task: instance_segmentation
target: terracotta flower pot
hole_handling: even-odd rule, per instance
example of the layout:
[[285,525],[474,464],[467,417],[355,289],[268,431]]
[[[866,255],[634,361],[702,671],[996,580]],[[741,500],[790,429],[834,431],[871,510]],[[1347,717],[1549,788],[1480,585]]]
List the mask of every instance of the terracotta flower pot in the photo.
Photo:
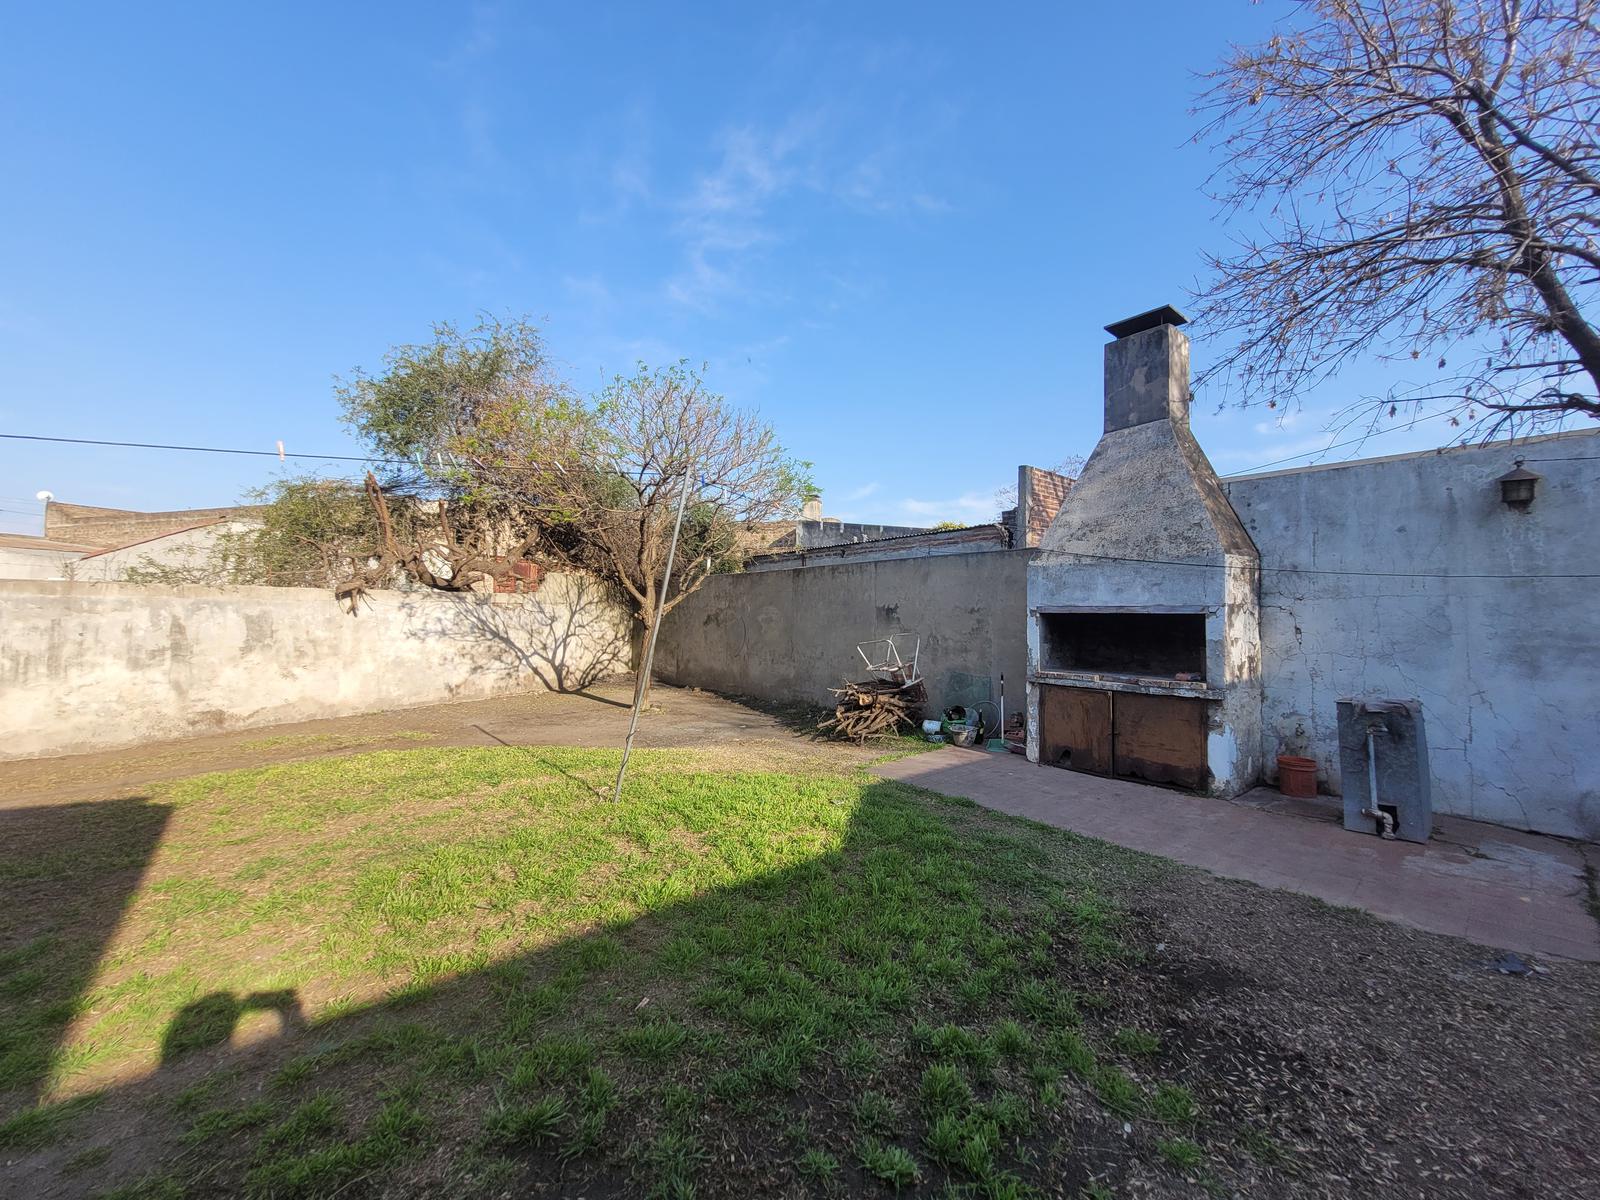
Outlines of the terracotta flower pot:
[[1278,755],[1277,760],[1279,777],[1278,786],[1281,793],[1287,796],[1299,798],[1313,798],[1317,795],[1316,761],[1309,757],[1290,755]]

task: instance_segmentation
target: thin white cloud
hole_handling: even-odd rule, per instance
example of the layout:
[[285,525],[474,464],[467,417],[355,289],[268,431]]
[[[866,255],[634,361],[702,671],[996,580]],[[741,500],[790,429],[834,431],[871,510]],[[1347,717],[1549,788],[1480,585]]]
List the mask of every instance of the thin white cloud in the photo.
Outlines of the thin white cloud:
[[877,493],[881,488],[881,483],[873,481],[854,489],[840,498],[842,503],[851,503],[865,499]]
[[1307,437],[1290,441],[1257,442],[1247,446],[1224,449],[1209,456],[1214,464],[1246,468],[1253,464],[1304,454],[1324,449],[1336,439],[1332,434],[1322,432]]
[[562,277],[562,286],[573,297],[585,302],[592,308],[599,310],[612,308],[615,299],[605,280],[597,274],[578,276],[568,274]]
[[1253,426],[1253,430],[1256,434],[1269,437],[1284,433],[1304,423],[1305,411],[1302,407],[1287,411],[1283,411],[1266,419],[1256,422]]
[[817,118],[799,115],[774,134],[746,126],[728,131],[721,137],[717,167],[697,176],[687,196],[680,203],[677,231],[684,244],[686,264],[666,285],[667,296],[675,302],[696,309],[707,309],[717,301],[745,291],[744,264],[755,253],[778,238],[768,222],[769,203],[803,180],[804,173],[798,164],[800,150],[815,137]]
[[576,174],[593,181],[585,190],[585,200],[579,216],[585,222],[615,221],[626,216],[638,206],[649,206],[656,198],[653,159],[653,139],[650,113],[647,106],[635,102],[618,115],[601,117],[585,140],[587,148],[575,166]]
[[655,208],[667,206],[671,201],[662,195],[656,160],[657,141],[653,106],[641,96],[620,97],[615,106],[602,106],[588,112],[584,121],[572,129],[574,151],[564,160],[547,164],[574,193],[577,220],[584,224],[616,224],[646,213],[653,222]]
[[648,200],[651,194],[651,181],[648,149],[642,144],[627,146],[611,163],[610,179],[614,192],[623,207],[633,200]]
[[870,152],[842,175],[829,189],[837,198],[857,209],[880,214],[902,213],[911,210],[928,214],[938,214],[950,211],[951,205],[946,201],[916,187],[906,187],[907,170],[902,145],[890,143]]
[[466,72],[497,49],[500,39],[499,28],[503,15],[501,5],[480,3],[472,6],[470,18],[464,34],[447,49],[434,63],[436,69],[446,72]]
[[600,337],[589,344],[585,357],[597,363],[592,386],[602,387],[619,375],[630,376],[639,364],[656,367],[676,362],[685,357],[685,348],[654,337],[631,338],[608,335]]
[[[796,112],[775,129],[744,125],[724,131],[715,141],[716,165],[697,175],[678,205],[676,231],[683,245],[684,265],[664,286],[673,302],[704,311],[729,298],[755,294],[749,267],[786,235],[774,212],[793,194],[804,192],[870,216],[906,213],[924,215],[945,212],[951,206],[916,182],[904,139],[887,126],[872,130],[872,121],[828,103]],[[863,125],[868,148],[861,150]]]
[[960,521],[969,524],[989,522],[997,517],[997,508],[993,493],[969,491],[955,498],[939,500],[927,500],[908,498],[899,501],[900,510],[909,517],[919,518],[932,523],[948,520]]
[[515,165],[502,148],[499,137],[501,114],[490,85],[494,67],[491,60],[502,55],[506,42],[506,11],[503,3],[475,3],[458,37],[447,43],[429,65],[454,97],[454,110],[459,146],[466,158],[466,166],[448,174],[450,186],[478,189],[502,182]]
[[474,98],[464,101],[460,106],[458,118],[463,140],[473,162],[482,169],[488,171],[497,170],[507,164],[496,139],[494,114],[490,105],[483,100]]

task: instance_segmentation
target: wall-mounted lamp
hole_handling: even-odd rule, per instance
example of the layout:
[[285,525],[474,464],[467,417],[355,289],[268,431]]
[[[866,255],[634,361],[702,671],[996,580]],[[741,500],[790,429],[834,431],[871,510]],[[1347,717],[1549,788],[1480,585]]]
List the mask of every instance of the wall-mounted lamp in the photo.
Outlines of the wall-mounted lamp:
[[1510,507],[1524,511],[1529,508],[1535,497],[1536,486],[1542,476],[1528,470],[1523,465],[1524,461],[1523,457],[1518,457],[1512,470],[1497,479],[1503,502]]

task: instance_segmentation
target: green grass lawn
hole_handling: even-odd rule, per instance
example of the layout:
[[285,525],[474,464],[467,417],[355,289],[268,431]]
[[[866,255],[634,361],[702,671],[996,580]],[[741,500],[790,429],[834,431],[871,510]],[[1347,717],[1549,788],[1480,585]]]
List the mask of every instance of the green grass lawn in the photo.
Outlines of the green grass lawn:
[[844,768],[788,773],[741,771],[689,752],[640,753],[621,805],[596,796],[615,770],[615,752],[497,748],[391,751],[190,778],[133,799],[61,807],[49,846],[0,847],[0,1093],[0,1153],[44,1164],[69,1186],[128,1197],[518,1194],[533,1182],[557,1192],[660,1196],[906,1192],[981,1196],[1110,1195],[1130,1163],[1199,1183],[1240,1133],[1158,1069],[1160,1039],[1107,990],[1149,950],[1110,897],[1157,863]]

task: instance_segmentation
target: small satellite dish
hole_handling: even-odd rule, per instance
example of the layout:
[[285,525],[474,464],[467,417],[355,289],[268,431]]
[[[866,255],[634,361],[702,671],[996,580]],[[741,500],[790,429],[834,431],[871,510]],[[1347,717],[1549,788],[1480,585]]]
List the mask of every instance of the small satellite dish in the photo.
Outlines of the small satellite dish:
[[36,499],[47,503],[55,499],[53,493],[47,490],[41,490],[36,493]]

